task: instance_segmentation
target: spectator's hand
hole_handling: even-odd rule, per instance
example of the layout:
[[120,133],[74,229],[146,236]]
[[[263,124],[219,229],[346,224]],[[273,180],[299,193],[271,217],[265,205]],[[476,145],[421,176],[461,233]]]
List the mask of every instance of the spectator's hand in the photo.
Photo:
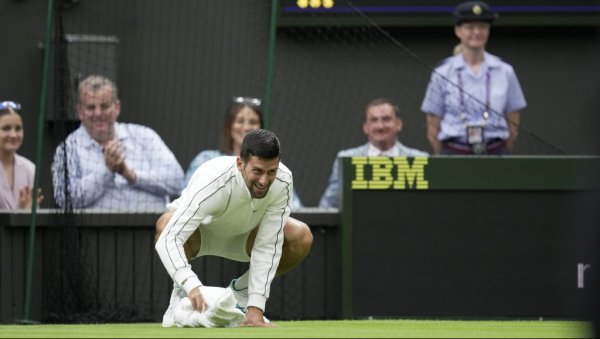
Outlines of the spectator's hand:
[[105,144],[104,149],[105,162],[108,168],[112,171],[117,173],[121,173],[124,169],[126,167],[125,162],[124,149],[124,145],[118,140],[113,139]]
[[[26,209],[30,209],[32,206],[32,200],[33,196],[32,189],[31,187],[25,187],[19,191],[19,208]],[[38,206],[43,200],[42,189],[38,187],[38,191],[37,200]]]
[[276,327],[278,326],[272,323],[268,323],[264,321],[264,314],[262,310],[256,307],[249,306],[247,310],[246,318],[241,324],[240,322],[240,327]]
[[188,295],[188,297],[191,301],[194,309],[200,312],[204,312],[208,309],[208,305],[204,302],[204,299],[199,287],[195,287],[197,288],[192,289]]
[[125,146],[121,141],[117,140],[111,140],[105,144],[104,149],[105,162],[108,168],[113,172],[120,174],[127,179],[129,183],[134,184],[137,178],[135,172],[128,167],[125,160]]

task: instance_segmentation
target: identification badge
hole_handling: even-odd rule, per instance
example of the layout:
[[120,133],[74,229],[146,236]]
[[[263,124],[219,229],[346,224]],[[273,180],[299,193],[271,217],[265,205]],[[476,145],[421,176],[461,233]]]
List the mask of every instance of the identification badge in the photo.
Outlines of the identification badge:
[[467,135],[467,141],[471,146],[474,154],[486,154],[486,146],[484,140],[484,125],[468,125],[466,129]]
[[482,125],[468,125],[466,126],[467,138],[467,142],[472,145],[477,144],[483,144],[484,142],[484,126]]

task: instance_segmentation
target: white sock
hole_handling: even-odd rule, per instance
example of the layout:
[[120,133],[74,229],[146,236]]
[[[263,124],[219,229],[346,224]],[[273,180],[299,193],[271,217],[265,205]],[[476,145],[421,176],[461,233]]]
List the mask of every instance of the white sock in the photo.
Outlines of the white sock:
[[237,290],[241,290],[246,289],[248,288],[249,272],[250,271],[246,271],[244,274],[237,279],[233,287]]

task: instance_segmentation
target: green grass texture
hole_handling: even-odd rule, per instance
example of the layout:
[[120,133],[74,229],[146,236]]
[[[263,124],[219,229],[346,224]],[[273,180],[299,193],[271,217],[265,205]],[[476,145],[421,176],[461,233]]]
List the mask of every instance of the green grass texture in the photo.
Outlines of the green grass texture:
[[594,338],[592,324],[581,321],[508,321],[406,320],[340,320],[338,321],[284,321],[276,322],[277,327],[265,328],[163,328],[159,323],[115,324],[25,325],[0,325],[0,338],[214,338],[218,337],[227,338],[425,338]]

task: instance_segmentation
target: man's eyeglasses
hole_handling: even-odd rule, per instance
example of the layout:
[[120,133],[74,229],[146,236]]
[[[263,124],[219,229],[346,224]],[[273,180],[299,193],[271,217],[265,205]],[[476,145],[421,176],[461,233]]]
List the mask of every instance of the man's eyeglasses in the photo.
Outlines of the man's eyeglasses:
[[261,99],[256,98],[244,97],[240,97],[233,97],[233,102],[242,104],[246,104],[252,106],[259,107],[262,103]]
[[21,108],[21,104],[11,101],[3,101],[5,102],[0,102],[0,110],[5,110],[9,108],[10,108],[14,110],[20,110]]

